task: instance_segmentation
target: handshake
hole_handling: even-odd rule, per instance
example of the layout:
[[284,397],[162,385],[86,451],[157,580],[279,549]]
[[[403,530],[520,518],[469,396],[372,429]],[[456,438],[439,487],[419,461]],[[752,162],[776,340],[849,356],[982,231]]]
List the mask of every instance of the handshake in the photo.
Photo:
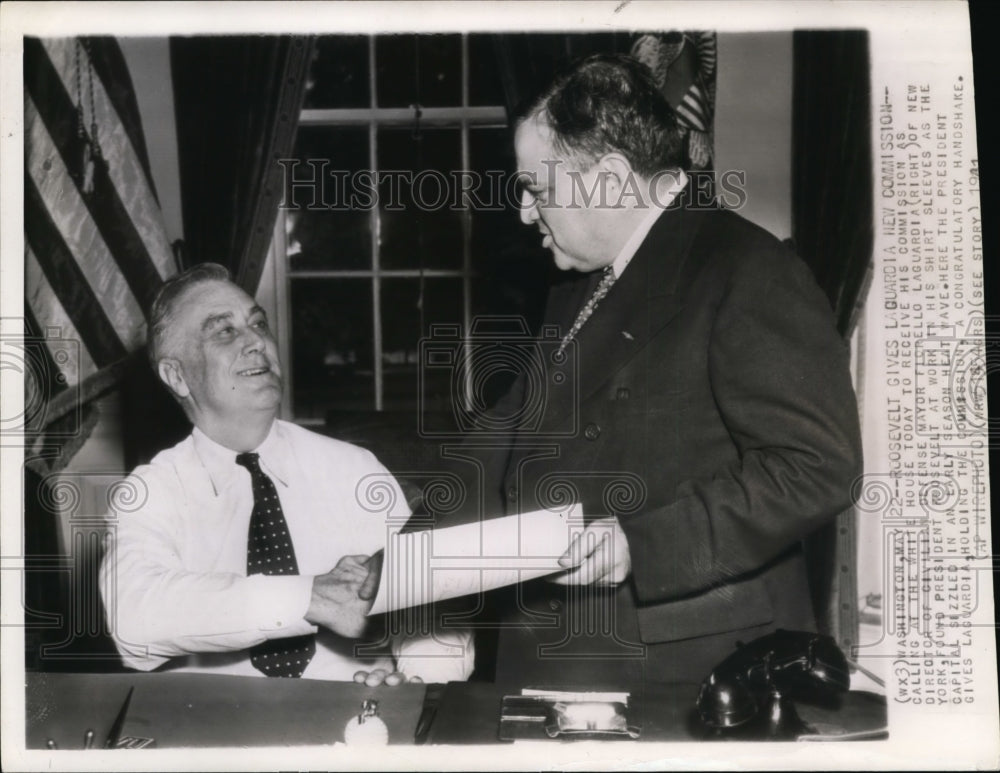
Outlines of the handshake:
[[367,623],[367,615],[378,592],[384,553],[380,550],[371,556],[357,555],[343,556],[331,572],[313,577],[311,600],[305,618],[311,623],[322,626],[344,637],[357,638],[364,633]]
[[[384,553],[380,550],[370,556],[359,555],[343,556],[331,572],[314,577],[310,605],[305,617],[311,623],[323,626],[345,637],[358,638],[364,633],[367,623],[367,615],[378,592]],[[384,669],[376,668],[370,672],[358,671],[354,676],[354,681],[373,687],[383,684],[393,686],[409,681],[416,682],[423,681],[416,677],[409,678],[399,672],[386,673]]]

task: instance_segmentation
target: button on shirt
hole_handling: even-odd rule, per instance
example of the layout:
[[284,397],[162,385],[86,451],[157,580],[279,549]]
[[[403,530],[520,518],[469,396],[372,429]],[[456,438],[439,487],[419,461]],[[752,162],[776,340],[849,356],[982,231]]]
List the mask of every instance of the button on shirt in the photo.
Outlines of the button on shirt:
[[[358,669],[393,668],[388,646],[383,656],[354,657],[354,642],[304,620],[311,598],[312,576],[329,572],[343,555],[368,555],[385,546],[390,518],[397,526],[409,516],[408,503],[391,475],[367,450],[311,432],[293,424],[276,420],[266,440],[256,449],[262,470],[274,481],[294,544],[300,575],[246,576],[247,537],[253,499],[249,472],[235,463],[236,453],[217,444],[197,429],[177,446],[162,452],[127,478],[109,518],[110,545],[101,569],[101,587],[114,638],[126,665],[148,671],[169,661],[178,669],[261,676],[250,662],[248,648],[267,639],[318,632],[316,654],[302,677],[349,681]],[[393,638],[390,645],[399,669],[430,682],[467,679],[474,663],[470,632],[450,629],[429,637]],[[389,487],[392,501],[380,499]]]

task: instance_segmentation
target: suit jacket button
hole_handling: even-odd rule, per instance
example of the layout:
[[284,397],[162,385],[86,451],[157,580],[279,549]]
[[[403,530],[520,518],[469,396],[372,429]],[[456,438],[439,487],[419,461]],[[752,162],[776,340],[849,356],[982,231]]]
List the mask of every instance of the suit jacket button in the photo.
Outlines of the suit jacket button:
[[561,608],[561,602],[558,600],[552,599],[554,600],[550,600],[548,606],[551,611],[559,611]]
[[598,439],[601,433],[601,429],[599,425],[595,423],[590,423],[585,427],[584,434],[585,438],[592,441]]
[[623,401],[628,400],[630,396],[630,390],[626,387],[619,387],[616,392],[616,400]]

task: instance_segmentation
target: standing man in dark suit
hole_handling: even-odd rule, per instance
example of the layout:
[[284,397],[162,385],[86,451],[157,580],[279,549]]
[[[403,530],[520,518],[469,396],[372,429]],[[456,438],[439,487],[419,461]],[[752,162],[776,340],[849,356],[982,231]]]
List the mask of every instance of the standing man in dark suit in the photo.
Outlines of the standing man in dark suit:
[[[516,586],[506,599],[498,649],[497,680],[509,684],[619,684],[647,681],[698,681],[741,640],[748,641],[776,628],[815,629],[800,541],[849,506],[852,481],[861,473],[860,432],[845,343],[835,329],[832,311],[805,264],[769,234],[732,212],[699,204],[681,167],[681,136],[673,113],[643,65],[625,56],[599,56],[586,59],[556,81],[517,125],[515,144],[522,187],[522,221],[538,228],[558,267],[571,273],[550,292],[545,323],[559,325],[562,351],[548,359],[547,390],[540,422],[520,429],[487,486],[486,506],[511,513],[532,511],[569,490],[581,504],[590,526],[562,559],[566,573]],[[525,401],[537,398],[527,377],[521,377],[496,410],[526,416]]]

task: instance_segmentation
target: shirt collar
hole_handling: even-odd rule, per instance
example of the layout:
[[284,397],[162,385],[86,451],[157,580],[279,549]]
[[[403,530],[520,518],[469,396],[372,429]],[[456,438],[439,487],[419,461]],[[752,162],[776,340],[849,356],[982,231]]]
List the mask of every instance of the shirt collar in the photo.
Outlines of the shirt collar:
[[[210,480],[216,497],[232,483],[239,467],[236,463],[236,452],[217,443],[196,427],[191,431],[195,452],[200,460]],[[290,457],[287,439],[279,421],[275,420],[266,438],[254,451],[260,458],[261,468],[271,477],[287,487]]]
[[647,213],[611,265],[616,278],[619,279],[645,239],[649,232],[660,215],[673,201],[687,183],[687,177],[683,171],[679,169],[679,173],[674,182],[666,192],[665,199],[658,197],[658,201],[650,206]]

